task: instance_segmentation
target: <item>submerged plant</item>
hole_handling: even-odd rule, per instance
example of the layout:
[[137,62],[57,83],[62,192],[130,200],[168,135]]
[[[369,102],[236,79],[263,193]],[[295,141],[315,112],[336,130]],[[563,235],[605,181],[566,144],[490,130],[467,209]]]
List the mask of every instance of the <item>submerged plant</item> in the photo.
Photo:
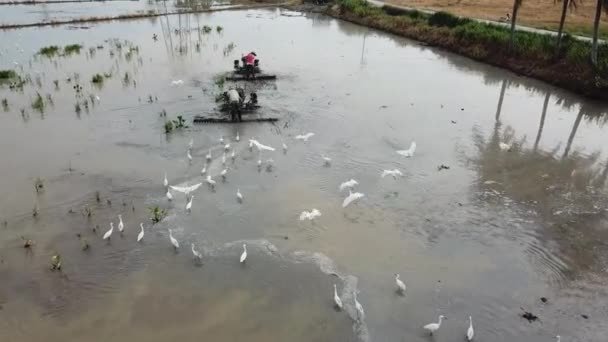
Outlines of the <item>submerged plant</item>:
[[104,76],[98,73],[92,77],[92,78],[91,82],[95,84],[102,84],[104,80]]
[[75,105],[75,110],[76,114],[80,114],[81,112],[81,107],[79,102],[78,101]]
[[172,121],[166,121],[164,125],[165,132],[166,134],[170,133],[173,129],[173,125]]
[[93,209],[90,207],[89,206],[85,206],[83,211],[85,216],[88,218],[90,218],[93,214]]
[[212,28],[210,26],[204,25],[202,30],[204,34],[207,34],[211,32],[212,30]]
[[41,55],[48,57],[52,57],[58,54],[60,50],[60,49],[58,46],[52,45],[51,46],[43,47],[39,50],[38,54]]
[[186,128],[189,126],[185,125],[185,121],[181,115],[178,115],[177,118],[177,120],[173,120],[173,123],[176,129],[179,129]]
[[167,213],[166,209],[161,208],[157,206],[153,207],[150,207],[149,209],[152,215],[151,219],[153,223],[158,223],[164,219],[166,217]]
[[6,98],[3,98],[2,101],[2,106],[4,111],[8,111],[9,110],[9,106],[8,101]]
[[38,217],[39,213],[38,205],[36,203],[34,207],[32,210],[32,215],[34,218]]
[[40,112],[43,112],[44,110],[45,105],[43,97],[38,93],[37,93],[36,97],[32,104],[32,108]]
[[64,48],[64,54],[66,55],[79,54],[82,47],[82,45],[78,44],[69,44],[71,45],[66,45]]
[[7,80],[12,79],[17,77],[17,73],[13,70],[0,70],[0,80]]
[[221,33],[223,31],[223,27],[218,25],[216,28],[217,33]]
[[59,90],[59,82],[58,80],[54,80],[53,82],[55,86],[55,89],[58,90]]
[[34,182],[35,189],[36,193],[39,193],[44,190],[44,181],[39,177],[37,177]]

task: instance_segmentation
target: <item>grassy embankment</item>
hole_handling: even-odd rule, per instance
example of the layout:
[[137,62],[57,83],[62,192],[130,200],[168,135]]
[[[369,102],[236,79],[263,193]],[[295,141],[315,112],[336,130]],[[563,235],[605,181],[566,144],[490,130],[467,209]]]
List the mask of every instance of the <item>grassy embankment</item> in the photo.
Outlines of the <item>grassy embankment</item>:
[[608,100],[608,45],[601,45],[598,67],[590,65],[591,44],[566,36],[558,56],[556,56],[556,38],[548,35],[516,31],[514,48],[509,47],[510,33],[508,28],[495,25],[480,23],[473,20],[454,16],[441,11],[431,15],[414,10],[407,11],[375,7],[362,0],[338,0],[337,5],[331,8],[329,12],[333,16],[353,22],[417,40],[455,52],[483,62],[509,69],[520,74],[539,79],[590,97]]

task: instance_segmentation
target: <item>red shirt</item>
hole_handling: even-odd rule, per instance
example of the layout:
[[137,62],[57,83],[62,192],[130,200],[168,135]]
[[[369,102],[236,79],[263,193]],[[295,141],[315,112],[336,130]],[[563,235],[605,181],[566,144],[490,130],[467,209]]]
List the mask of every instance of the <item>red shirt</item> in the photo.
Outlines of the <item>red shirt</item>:
[[256,57],[256,56],[250,53],[245,57],[246,63],[246,64],[251,65],[253,65],[255,61]]

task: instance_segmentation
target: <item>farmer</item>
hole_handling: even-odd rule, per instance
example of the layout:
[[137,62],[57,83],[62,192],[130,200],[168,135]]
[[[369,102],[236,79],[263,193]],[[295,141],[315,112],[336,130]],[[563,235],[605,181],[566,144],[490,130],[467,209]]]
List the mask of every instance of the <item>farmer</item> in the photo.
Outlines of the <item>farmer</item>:
[[255,78],[254,69],[255,61],[258,55],[254,52],[250,52],[249,54],[244,57],[245,69],[245,74],[248,79],[251,75],[251,77]]
[[234,123],[237,121],[237,114],[238,116],[238,121],[242,120],[240,108],[242,99],[239,93],[236,89],[232,88],[227,91],[228,104],[229,104],[231,119]]

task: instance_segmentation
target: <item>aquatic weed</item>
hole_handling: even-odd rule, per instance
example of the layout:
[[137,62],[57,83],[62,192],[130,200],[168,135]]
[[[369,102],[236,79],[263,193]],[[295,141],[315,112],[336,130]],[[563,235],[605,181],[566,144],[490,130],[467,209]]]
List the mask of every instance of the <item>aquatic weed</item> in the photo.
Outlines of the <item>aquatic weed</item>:
[[37,93],[36,97],[32,104],[32,108],[42,113],[44,110],[45,105],[43,97],[39,94],[41,93]]
[[59,46],[53,45],[49,46],[43,47],[39,50],[38,54],[49,58],[52,57],[53,57],[58,54],[60,50]]
[[39,177],[37,177],[34,181],[34,185],[36,193],[39,193],[44,190],[44,181]]
[[6,98],[3,98],[2,101],[2,105],[3,109],[5,112],[9,110],[9,106],[8,101]]
[[154,207],[150,207],[149,209],[152,215],[151,219],[154,224],[159,222],[163,220],[166,216],[167,214],[167,210],[156,206]]
[[75,110],[76,114],[80,114],[81,112],[81,107],[79,102],[76,102],[75,106]]
[[104,76],[98,73],[92,77],[92,81],[91,82],[95,84],[102,84],[104,80]]
[[173,125],[172,121],[166,121],[164,125],[165,132],[166,134],[170,133],[173,129],[174,128]]
[[223,27],[218,25],[216,28],[216,32],[219,33],[221,33],[223,31]]
[[7,70],[0,70],[0,80],[6,80],[13,79],[17,77],[17,73],[13,70],[9,70],[11,69]]
[[68,55],[67,56],[74,54],[79,54],[82,47],[82,45],[78,44],[69,44],[71,45],[66,45],[63,50],[64,51],[64,55]]
[[212,30],[212,28],[210,26],[204,25],[202,29],[203,33],[206,34],[210,33]]

